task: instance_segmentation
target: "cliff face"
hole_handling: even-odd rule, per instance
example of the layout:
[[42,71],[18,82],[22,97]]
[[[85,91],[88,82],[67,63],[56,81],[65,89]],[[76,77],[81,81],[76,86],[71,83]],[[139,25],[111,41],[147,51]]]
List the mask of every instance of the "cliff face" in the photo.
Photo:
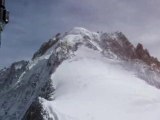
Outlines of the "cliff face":
[[116,32],[116,33],[109,34],[105,33],[101,35],[101,39],[103,42],[102,41],[102,46],[104,49],[108,49],[118,56],[120,58],[126,60],[138,60],[142,61],[146,64],[153,68],[154,69],[160,69],[160,63],[157,58],[154,57],[150,55],[150,54],[147,49],[144,48],[142,44],[138,43],[136,47],[134,47],[132,43],[128,40],[124,34],[120,32]]
[[[144,49],[143,44],[138,44],[136,48],[127,38],[124,34],[120,32],[110,33],[97,33],[89,31],[83,28],[74,28],[74,29],[63,35],[58,34],[53,38],[43,44],[37,52],[35,52],[30,62],[26,61],[22,61],[14,63],[8,68],[0,70],[0,120],[22,120],[35,120],[51,119],[49,114],[43,107],[41,99],[44,99],[50,101],[54,100],[53,95],[56,88],[54,86],[54,80],[51,79],[51,77],[55,72],[58,67],[66,61],[77,56],[77,52],[83,48],[89,49],[93,52],[87,51],[86,57],[96,51],[98,54],[103,56],[108,59],[123,61],[126,67],[131,61],[130,67],[130,71],[134,71],[136,75],[144,80],[148,83],[160,89],[159,73],[160,67],[160,62],[149,54],[148,50]],[[81,55],[78,59],[77,60],[81,59]]]
[[142,44],[139,43],[136,48],[136,58],[142,60],[143,61],[147,64],[155,68],[156,69],[160,69],[160,63],[157,58],[154,57],[150,55],[150,54],[147,49],[144,49]]
[[32,60],[33,60],[41,56],[47,52],[49,48],[50,48],[55,44],[57,43],[60,38],[60,33],[56,34],[56,36],[52,39],[51,39],[47,42],[43,43],[38,51],[34,53],[34,56],[33,54]]
[[136,55],[134,46],[133,46],[125,36],[125,35],[122,34],[124,33],[118,32],[110,34],[105,33],[101,35],[101,38],[103,42],[102,43],[102,47],[103,45],[104,49],[108,49],[110,50],[120,58],[123,59],[134,59]]
[[26,71],[28,63],[30,62],[26,61],[18,61],[20,62],[16,62],[12,64],[9,68],[5,68],[1,70],[0,71],[0,86],[1,90],[0,88],[0,93],[3,92],[12,86],[13,86],[13,84],[17,82],[19,78],[22,74],[25,70]]

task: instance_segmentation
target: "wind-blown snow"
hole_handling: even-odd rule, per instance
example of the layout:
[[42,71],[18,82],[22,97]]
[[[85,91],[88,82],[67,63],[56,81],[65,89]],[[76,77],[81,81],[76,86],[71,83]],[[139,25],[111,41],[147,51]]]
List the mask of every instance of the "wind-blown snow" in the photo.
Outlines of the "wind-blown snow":
[[94,32],[92,32],[84,28],[80,27],[76,27],[72,29],[69,33],[69,34],[80,35],[84,36],[97,37],[99,36],[98,33]]
[[56,120],[117,120],[160,120],[159,110],[160,112],[160,91],[154,87],[151,86],[142,80],[136,77],[133,72],[130,72],[126,70],[120,65],[120,61],[106,58],[102,56],[99,52],[85,47],[81,47],[75,54],[75,56],[63,62],[60,66],[52,76],[52,82],[56,89],[53,96],[54,100],[52,101],[48,101],[42,98],[44,109],[49,112],[49,116]]

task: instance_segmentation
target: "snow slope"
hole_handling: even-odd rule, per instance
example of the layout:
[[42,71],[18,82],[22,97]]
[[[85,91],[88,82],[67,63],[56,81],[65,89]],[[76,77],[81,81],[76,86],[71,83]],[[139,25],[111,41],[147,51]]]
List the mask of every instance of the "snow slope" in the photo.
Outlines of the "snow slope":
[[150,86],[144,81],[140,79],[132,72],[126,70],[120,65],[121,61],[105,57],[98,51],[90,49],[86,47],[80,47],[76,53],[75,51],[75,56],[63,62],[52,76],[52,83],[56,90],[53,96],[53,101],[48,101],[41,98],[44,109],[49,113],[49,116],[55,120],[160,120],[159,110],[160,112],[160,91],[154,87]]

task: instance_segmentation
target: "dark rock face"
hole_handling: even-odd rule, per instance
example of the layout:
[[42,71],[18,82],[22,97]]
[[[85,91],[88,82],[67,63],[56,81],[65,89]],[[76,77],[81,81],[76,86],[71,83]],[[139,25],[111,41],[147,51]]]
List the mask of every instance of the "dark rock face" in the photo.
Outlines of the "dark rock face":
[[13,84],[16,83],[16,82],[19,78],[22,73],[27,70],[27,66],[29,62],[27,61],[18,61],[20,62],[16,62],[12,64],[9,68],[7,68],[0,70],[0,89],[1,87],[0,91],[1,91],[8,88]]
[[134,57],[135,55],[135,49],[134,47],[128,40],[121,32],[117,32],[114,34],[114,38],[113,35],[109,35],[106,33],[102,34],[101,38],[102,42],[102,44],[103,48],[108,50],[108,49],[112,52],[116,54],[119,58],[124,59],[129,59]]
[[54,39],[56,40],[51,39],[47,42],[43,43],[38,51],[33,55],[32,60],[34,60],[36,58],[41,56],[46,53],[46,51],[50,48],[55,44],[57,43],[57,42],[60,38],[60,33],[58,33],[55,37]]
[[160,63],[157,58],[151,56],[147,49],[144,49],[143,45],[139,43],[136,47],[133,46],[125,36],[126,35],[122,35],[124,34],[120,32],[116,32],[113,38],[113,35],[109,35],[106,33],[102,34],[101,38],[102,42],[101,45],[104,49],[108,50],[108,49],[118,56],[120,58],[126,60],[133,60],[137,59],[144,62],[145,63],[150,66],[154,68],[155,69],[160,69]]
[[[48,119],[49,120],[53,120],[50,118],[49,117],[48,113],[44,110],[41,104],[39,99],[37,98],[36,97],[35,101],[32,102],[32,103],[26,112],[22,120],[44,120],[44,115],[46,119],[47,117]],[[53,93],[55,89],[51,86],[51,80],[50,80],[47,82],[46,83],[42,89],[41,87],[41,94],[39,94],[39,97],[43,98],[47,100],[51,100],[51,96]]]
[[43,120],[43,115],[42,117],[43,110],[42,112],[42,107],[38,100],[34,102],[33,102],[29,108],[24,116],[25,117],[21,120]]
[[[42,98],[50,100],[50,93],[53,93],[54,89],[50,82],[51,82],[50,77],[50,70],[51,72],[54,66],[50,65],[49,67],[47,64],[48,60],[44,60],[46,59],[39,61],[38,62],[36,65],[31,67],[27,66],[25,71],[23,75],[21,72],[22,78],[21,76],[20,82],[15,82],[17,83],[12,86],[9,84],[12,87],[10,87],[5,90],[4,89],[2,93],[0,93],[0,116],[0,120],[21,120],[24,116],[25,114],[26,118],[30,118],[33,108],[40,111],[40,107],[38,105],[34,106],[32,106],[36,100],[40,97],[44,97]],[[20,68],[19,66],[16,66],[16,70]],[[17,73],[14,73],[15,77]],[[3,83],[2,85],[5,84],[7,83]],[[13,66],[14,67],[15,67],[14,63]],[[14,112],[12,112],[13,110],[14,108]],[[35,118],[35,116],[31,118]],[[39,119],[39,118],[40,117],[36,118]],[[28,111],[27,113],[25,112]],[[37,110],[36,113],[37,115]],[[29,108],[30,106],[30,110]]]
[[24,120],[47,120],[45,119],[49,120],[53,120],[53,119],[49,117],[49,113],[43,109],[43,107],[39,99],[36,99],[30,106],[26,112],[23,118],[21,119]]
[[135,52],[136,50],[136,55],[137,59],[139,59],[146,63],[146,64],[150,65],[154,65],[154,67],[160,68],[160,63],[157,58],[152,57],[149,53],[147,49],[144,49],[142,44],[139,43],[137,46]]
[[138,59],[144,59],[142,60],[148,59],[152,58],[151,57],[147,49],[144,49],[142,44],[139,43],[136,48],[136,54]]
[[[51,97],[55,90],[52,85],[51,83],[51,79],[48,79],[43,85],[40,89],[41,93],[40,91],[38,95],[34,100],[30,106],[25,114],[23,119],[21,120],[44,120],[44,115],[48,120],[52,120],[49,116],[47,112],[43,110],[43,108],[40,103],[38,98],[40,97],[41,98],[48,100],[52,100],[52,98]],[[49,68],[47,72],[50,75],[54,72],[59,65],[68,57],[63,53],[60,54],[62,55],[60,58],[58,53],[53,53],[47,61],[46,64],[47,68]],[[34,88],[36,85],[34,81],[37,79],[37,81],[39,80],[38,76],[40,76],[34,74],[33,77],[34,77],[32,81],[33,85]]]

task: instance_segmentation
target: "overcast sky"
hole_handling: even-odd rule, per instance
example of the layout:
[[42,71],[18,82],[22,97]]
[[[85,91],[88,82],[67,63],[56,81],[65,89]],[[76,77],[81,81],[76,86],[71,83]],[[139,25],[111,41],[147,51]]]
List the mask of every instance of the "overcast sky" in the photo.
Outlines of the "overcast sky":
[[10,23],[6,27],[2,35],[2,45],[0,49],[0,67],[8,65],[14,61],[25,59],[30,59],[32,55],[40,46],[44,41],[46,41],[53,36],[58,32],[63,32],[67,31],[76,26],[84,27],[90,30],[95,31],[107,31],[105,32],[121,31],[127,36],[132,43],[136,44],[139,42],[143,43],[146,48],[156,57],[160,58],[160,21],[160,0],[6,0],[6,5],[10,13]]

